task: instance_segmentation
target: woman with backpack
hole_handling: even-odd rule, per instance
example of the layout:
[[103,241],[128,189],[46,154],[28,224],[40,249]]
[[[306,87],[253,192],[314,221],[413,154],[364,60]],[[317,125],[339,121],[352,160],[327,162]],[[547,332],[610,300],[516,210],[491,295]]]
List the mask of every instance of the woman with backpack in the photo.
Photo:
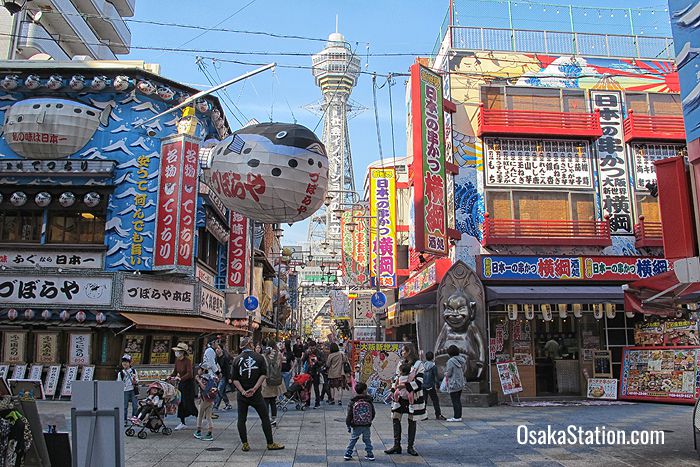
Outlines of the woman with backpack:
[[128,354],[124,354],[121,359],[121,368],[117,375],[117,381],[124,381],[124,424],[127,425],[127,421],[128,403],[131,402],[132,413],[132,417],[136,416],[138,405],[138,379],[137,372],[131,367],[132,357]]
[[338,343],[330,343],[330,353],[327,359],[326,364],[328,371],[328,375],[331,394],[331,405],[335,402],[338,406],[342,405],[342,401],[343,389],[345,385],[346,373],[348,363],[345,355],[339,348]]
[[275,342],[269,342],[270,346],[265,349],[264,357],[267,369],[267,377],[263,383],[262,388],[262,395],[270,409],[271,415],[271,425],[276,427],[277,423],[276,419],[277,413],[277,398],[285,392],[282,375],[282,355],[279,351]]
[[[388,454],[401,454],[401,420],[405,414],[408,419],[408,440],[407,453],[413,456],[419,456],[414,448],[417,426],[417,422],[427,418],[425,401],[423,390],[424,366],[418,355],[417,349],[413,343],[405,343],[401,352],[403,360],[398,363],[392,391],[395,395],[391,406],[394,441],[394,446],[384,452]],[[400,383],[398,378],[402,377],[401,368],[405,364],[410,365],[409,378],[402,378],[406,383]],[[412,393],[412,401],[409,401],[409,397],[404,397],[405,391]]]

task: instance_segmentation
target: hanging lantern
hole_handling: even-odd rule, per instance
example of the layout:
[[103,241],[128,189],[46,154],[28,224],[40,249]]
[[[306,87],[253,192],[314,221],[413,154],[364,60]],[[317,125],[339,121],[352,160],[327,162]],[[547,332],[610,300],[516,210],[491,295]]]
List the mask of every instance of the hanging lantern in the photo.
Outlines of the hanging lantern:
[[86,315],[84,311],[81,310],[76,313],[75,318],[77,322],[82,323],[86,320]]
[[7,311],[7,316],[9,320],[13,321],[18,317],[18,313],[16,309],[12,308]]
[[66,310],[62,310],[59,315],[60,319],[64,322],[68,321],[68,320],[70,317],[70,313]]
[[96,192],[88,192],[83,198],[83,203],[89,207],[94,207],[98,205],[100,203],[101,199],[101,195]]
[[28,198],[25,192],[17,191],[12,194],[10,198],[10,202],[13,206],[18,207],[20,207],[27,203]]
[[526,319],[530,320],[534,319],[535,314],[534,309],[534,305],[530,304],[525,304],[524,306],[524,310]]
[[614,319],[616,314],[616,308],[615,304],[611,303],[606,303],[604,304],[605,310],[605,312],[608,319]]
[[106,320],[106,315],[102,312],[98,312],[96,315],[96,322],[99,324],[103,324]]
[[226,318],[225,321],[224,321],[227,326],[231,325],[231,320],[228,318]]
[[51,319],[52,315],[52,313],[50,310],[46,309],[42,311],[41,315],[43,319],[47,321]]
[[592,306],[595,320],[599,320],[602,319],[604,314],[604,309],[602,304],[593,304]]
[[508,318],[513,321],[517,320],[518,310],[518,308],[516,304],[508,304],[507,307]]
[[566,304],[558,304],[558,313],[560,318],[562,319],[566,319],[567,317],[568,305]]
[[35,313],[33,309],[26,309],[24,312],[24,319],[29,320],[33,320],[35,316]]
[[545,321],[551,321],[552,319],[552,312],[551,305],[549,304],[541,304],[540,306],[540,310]]
[[209,184],[228,208],[256,221],[266,223],[293,223],[309,217],[322,206],[327,191],[328,173],[328,159],[324,146],[312,131],[300,125],[277,123],[264,123],[244,127],[225,139],[212,150],[211,168],[208,172]]
[[75,202],[76,201],[76,197],[74,193],[70,192],[64,192],[59,196],[59,200],[58,200],[60,205],[65,208],[71,207]]
[[40,192],[35,195],[35,202],[37,206],[41,207],[45,207],[49,205],[52,199],[52,197],[50,193],[46,192]]
[[582,305],[580,304],[573,304],[572,307],[573,313],[576,318],[581,318],[582,316]]
[[629,319],[633,319],[635,315],[635,313],[630,311],[626,311],[625,314],[625,316]]

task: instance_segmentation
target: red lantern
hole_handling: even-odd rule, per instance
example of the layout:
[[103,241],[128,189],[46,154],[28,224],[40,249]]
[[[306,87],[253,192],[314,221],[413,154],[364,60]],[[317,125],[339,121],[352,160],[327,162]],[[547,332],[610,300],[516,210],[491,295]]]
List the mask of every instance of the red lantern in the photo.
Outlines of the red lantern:
[[98,324],[103,324],[106,320],[106,315],[102,312],[98,312],[96,316],[96,320]]
[[231,324],[231,321],[228,317],[226,320],[225,318],[225,323],[227,326]]
[[35,315],[35,312],[31,309],[26,309],[24,312],[24,317],[26,320],[30,320],[34,319]]
[[86,315],[84,311],[81,310],[76,313],[75,318],[79,323],[83,323],[86,319]]
[[70,313],[66,310],[62,310],[59,315],[60,319],[64,322],[66,322],[70,317]]
[[44,320],[50,320],[52,316],[52,312],[50,310],[46,309],[44,310],[43,310],[41,315]]
[[13,321],[17,318],[18,314],[17,310],[15,309],[9,309],[7,313],[8,319],[12,321]]

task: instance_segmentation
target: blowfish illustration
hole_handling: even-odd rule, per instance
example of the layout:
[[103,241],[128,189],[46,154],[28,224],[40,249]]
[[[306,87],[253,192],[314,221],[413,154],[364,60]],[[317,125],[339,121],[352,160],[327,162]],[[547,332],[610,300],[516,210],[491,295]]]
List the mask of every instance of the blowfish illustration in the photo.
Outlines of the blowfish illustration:
[[38,75],[34,75],[32,74],[27,77],[25,81],[25,85],[28,89],[33,90],[34,90],[40,87],[41,83],[40,77]]
[[51,89],[52,90],[57,90],[64,86],[64,82],[63,77],[59,75],[52,75],[47,82],[47,88]]
[[4,90],[8,91],[13,90],[17,88],[20,82],[19,76],[15,75],[7,75],[0,81],[0,85]]
[[85,86],[85,77],[81,75],[73,75],[69,83],[69,86],[72,90],[77,91],[81,91]]

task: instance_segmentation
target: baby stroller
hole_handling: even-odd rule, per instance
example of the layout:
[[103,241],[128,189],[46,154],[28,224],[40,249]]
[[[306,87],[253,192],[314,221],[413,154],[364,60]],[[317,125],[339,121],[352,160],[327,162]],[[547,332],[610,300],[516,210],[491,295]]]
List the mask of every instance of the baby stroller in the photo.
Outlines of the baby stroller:
[[[166,426],[163,419],[167,413],[172,413],[173,406],[176,408],[180,398],[179,391],[172,385],[165,381],[151,383],[148,387],[148,391],[150,394],[152,389],[155,389],[155,395],[163,402],[161,406],[151,408],[145,418],[141,420],[136,417],[132,417],[129,421],[129,425],[125,432],[126,436],[133,437],[136,433],[139,439],[145,439],[147,436],[147,429],[154,433],[160,432],[167,436],[172,434],[172,429]],[[145,399],[140,401],[140,405],[145,403]]]
[[304,410],[305,404],[309,400],[312,377],[305,372],[294,377],[290,386],[277,402],[277,406],[281,411],[286,412],[288,404],[294,403],[297,410]]

